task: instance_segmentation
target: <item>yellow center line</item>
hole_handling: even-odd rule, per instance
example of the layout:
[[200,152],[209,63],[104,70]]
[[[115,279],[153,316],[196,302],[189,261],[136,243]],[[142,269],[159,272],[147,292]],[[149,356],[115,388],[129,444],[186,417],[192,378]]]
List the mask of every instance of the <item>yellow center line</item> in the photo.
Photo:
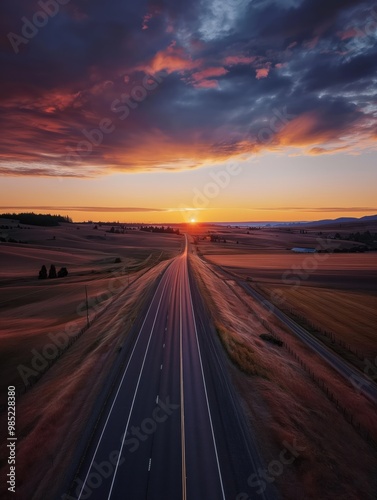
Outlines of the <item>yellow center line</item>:
[[186,500],[187,496],[186,489],[186,467],[185,444],[185,431],[184,408],[184,395],[183,372],[183,358],[182,325],[182,282],[180,282],[180,374],[181,412],[181,435],[182,457],[182,500]]

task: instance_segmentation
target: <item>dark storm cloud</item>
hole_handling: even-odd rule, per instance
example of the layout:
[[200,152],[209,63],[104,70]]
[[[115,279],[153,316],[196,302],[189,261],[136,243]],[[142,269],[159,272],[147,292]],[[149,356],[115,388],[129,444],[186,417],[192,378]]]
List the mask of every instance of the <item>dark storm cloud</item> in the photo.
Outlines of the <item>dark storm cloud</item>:
[[13,175],[94,176],[113,170],[149,170],[155,168],[183,169],[269,149],[296,147],[309,154],[326,154],[330,151],[348,150],[341,138],[345,135],[358,137],[366,147],[375,134],[376,53],[377,14],[371,1],[343,0],[286,0],[276,1],[222,0],[190,1],[156,0],[134,2],[122,0],[65,0],[61,6],[55,0],[21,1],[2,0],[0,20],[0,63],[3,70],[0,83],[0,173]]

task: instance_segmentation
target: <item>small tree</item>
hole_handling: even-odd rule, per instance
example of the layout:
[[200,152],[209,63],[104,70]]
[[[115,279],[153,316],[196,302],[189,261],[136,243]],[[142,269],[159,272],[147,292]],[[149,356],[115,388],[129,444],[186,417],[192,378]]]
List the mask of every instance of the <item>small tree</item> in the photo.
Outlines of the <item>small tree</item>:
[[41,268],[41,270],[39,272],[39,279],[47,279],[48,275],[47,274],[47,269],[45,265],[44,264]]
[[66,267],[62,267],[59,271],[57,275],[58,278],[60,278],[68,276],[68,271]]
[[57,278],[56,268],[55,265],[52,264],[50,267],[48,278],[52,279]]

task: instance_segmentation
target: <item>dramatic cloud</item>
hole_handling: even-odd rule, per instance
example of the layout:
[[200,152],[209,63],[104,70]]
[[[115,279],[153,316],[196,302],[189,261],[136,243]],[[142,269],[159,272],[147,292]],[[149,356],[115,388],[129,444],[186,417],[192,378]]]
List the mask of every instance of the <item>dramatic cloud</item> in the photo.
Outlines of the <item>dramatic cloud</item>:
[[55,2],[38,2],[3,0],[0,9],[0,63],[3,70],[0,86],[0,175],[15,175],[93,177],[115,171],[134,171],[160,169],[178,170],[195,168],[236,157],[294,148],[296,154],[314,155],[356,152],[375,147],[377,124],[377,9],[373,0],[192,0],[150,0],[72,1],[63,6]]

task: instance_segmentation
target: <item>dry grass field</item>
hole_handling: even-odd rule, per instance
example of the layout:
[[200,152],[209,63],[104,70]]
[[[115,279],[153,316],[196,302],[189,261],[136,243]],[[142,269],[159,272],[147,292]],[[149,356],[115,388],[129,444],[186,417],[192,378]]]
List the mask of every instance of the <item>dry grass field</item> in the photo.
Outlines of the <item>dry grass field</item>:
[[[240,301],[242,290],[234,281],[217,276],[217,271],[196,256],[191,254],[191,262],[200,287],[210,310],[222,343],[229,357],[233,379],[241,394],[254,432],[257,436],[266,464],[276,459],[284,446],[283,442],[297,442],[302,449],[296,461],[285,469],[276,481],[282,498],[289,500],[316,499],[331,500],[345,498],[354,500],[374,498],[375,492],[374,473],[376,465],[376,452],[358,434],[286,349],[262,340],[260,334],[272,332],[298,354],[312,372],[317,373],[339,400],[345,406],[377,437],[377,430],[374,420],[375,406],[346,383],[317,356],[287,331],[257,303],[247,295]],[[263,320],[269,324],[269,330],[264,325]]]
[[[183,237],[173,235],[147,233],[133,230],[130,234],[110,234],[105,232],[106,228],[94,230],[92,225],[77,225],[64,224],[60,227],[20,229],[16,228],[6,232],[14,239],[27,239],[28,244],[0,243],[0,319],[1,323],[0,346],[0,404],[4,404],[5,388],[11,384],[19,388],[23,384],[17,367],[21,364],[27,364],[33,357],[32,349],[41,349],[50,337],[66,331],[79,331],[86,323],[86,289],[88,293],[88,312],[90,320],[147,267],[178,254],[182,245]],[[48,269],[53,263],[58,271],[60,267],[67,267],[69,274],[66,278],[39,280],[38,273],[43,263]]]
[[[7,385],[15,385],[18,389],[31,380],[30,373],[44,372],[42,376],[17,402],[17,427],[18,439],[17,452],[18,498],[52,498],[56,492],[47,491],[45,487],[58,486],[74,454],[77,444],[97,398],[117,357],[118,349],[126,337],[135,318],[159,275],[171,258],[179,252],[183,244],[183,238],[175,235],[145,233],[137,230],[125,235],[104,233],[106,228],[94,230],[92,225],[64,225],[60,227],[48,228],[13,229],[8,231],[9,236],[18,240],[27,240],[28,244],[0,243],[0,318],[1,324],[0,347],[0,404],[4,404]],[[59,271],[60,266],[67,266],[69,274],[65,278],[38,280],[38,273],[43,263],[48,268],[53,263]],[[91,326],[61,357],[55,356],[62,346],[87,323],[85,286],[88,291],[88,310]],[[1,429],[6,429],[6,413],[1,413],[0,418]],[[0,450],[0,468],[4,465],[5,448]],[[52,360],[52,366],[44,370],[46,360]],[[35,460],[36,448],[39,459]]]
[[[291,312],[300,317],[309,325],[328,332],[347,344],[353,350],[369,359],[374,359],[377,354],[377,252],[353,253],[333,253],[334,248],[349,246],[353,243],[331,239],[337,230],[346,236],[351,231],[362,231],[368,229],[375,233],[377,229],[376,224],[362,228],[352,225],[328,229],[329,226],[308,230],[308,234],[302,234],[296,229],[275,228],[252,230],[231,228],[225,229],[211,228],[211,232],[220,235],[221,241],[211,243],[208,231],[198,235],[196,246],[199,254],[209,261],[249,281],[268,298],[278,293],[281,297],[280,307],[287,312]],[[295,253],[290,249],[296,247],[324,249],[325,244],[330,253]]]
[[[76,454],[80,439],[90,419],[100,408],[96,406],[97,400],[119,355],[119,348],[125,341],[132,325],[156,280],[169,261],[164,261],[145,273],[141,278],[133,283],[116,297],[84,334],[55,362],[33,387],[20,397],[17,402],[17,475],[18,479],[17,498],[26,499],[56,498],[59,487]],[[0,474],[3,479],[7,470],[5,464],[6,450],[3,446],[0,450]],[[51,343],[51,339],[45,336],[38,345],[38,351],[43,353],[46,345]],[[26,367],[34,366],[30,352],[25,352],[23,363]],[[1,413],[0,418],[0,427],[6,429],[6,413]],[[0,487],[0,497],[4,492],[5,480]]]
[[376,331],[377,319],[377,295],[362,292],[319,288],[310,286],[302,286],[296,289],[288,286],[275,287],[271,285],[262,287],[265,292],[265,296],[270,298],[272,294],[279,293],[282,298],[281,308],[293,312],[301,318],[305,318],[307,322],[321,330],[334,333],[338,339],[343,340],[353,351],[357,351],[362,356],[369,359],[375,359],[377,355],[377,335]]

